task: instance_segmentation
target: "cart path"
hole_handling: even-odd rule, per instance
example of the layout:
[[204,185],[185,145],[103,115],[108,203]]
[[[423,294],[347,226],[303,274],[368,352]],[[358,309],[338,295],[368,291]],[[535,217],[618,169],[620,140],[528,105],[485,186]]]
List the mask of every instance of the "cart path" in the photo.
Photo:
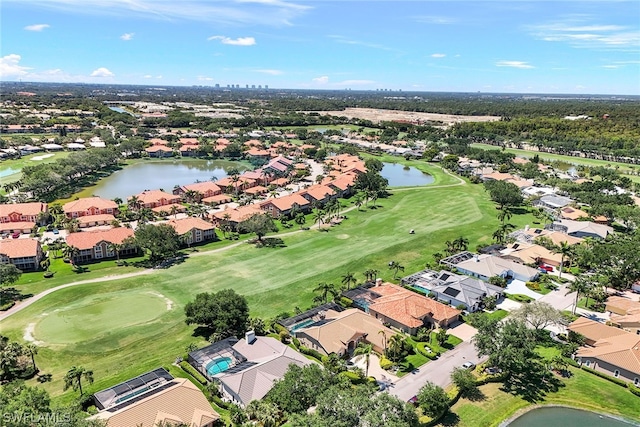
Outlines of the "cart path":
[[[1,321],[26,308],[43,298],[51,294],[60,290],[75,286],[131,278],[151,274],[158,269],[151,268],[140,271],[115,275],[111,275],[90,279],[72,282],[54,287],[46,290],[24,300],[16,302],[15,306],[4,312],[0,312],[0,321]],[[406,188],[391,189],[394,191],[401,191],[413,189],[419,189],[426,190],[436,188],[452,187],[467,184],[463,179],[442,168],[445,173],[458,179],[457,183],[434,186],[404,187]],[[241,246],[248,241],[241,241],[224,247],[201,252],[191,253],[188,257],[202,256],[229,250]],[[297,230],[280,233],[272,235],[274,237],[282,237],[300,233],[307,230]],[[346,213],[359,208],[355,206],[352,206],[340,212]],[[309,229],[317,229],[319,224],[315,224]]]

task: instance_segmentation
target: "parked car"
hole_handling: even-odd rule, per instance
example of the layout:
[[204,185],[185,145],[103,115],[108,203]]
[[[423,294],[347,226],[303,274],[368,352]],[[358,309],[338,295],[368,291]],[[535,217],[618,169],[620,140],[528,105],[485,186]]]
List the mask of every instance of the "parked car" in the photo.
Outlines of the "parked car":
[[54,235],[58,235],[59,234],[59,230],[54,228],[52,231],[52,232]]
[[19,232],[15,232],[12,234],[12,238],[16,239],[20,237],[21,233]]
[[409,399],[408,402],[409,403],[416,406],[418,405],[418,400],[416,395],[415,395]]
[[462,368],[466,369],[471,370],[475,369],[476,365],[473,363],[468,361],[462,364]]
[[487,367],[485,370],[486,373],[492,375],[498,374],[502,372],[503,371],[499,368],[495,367]]

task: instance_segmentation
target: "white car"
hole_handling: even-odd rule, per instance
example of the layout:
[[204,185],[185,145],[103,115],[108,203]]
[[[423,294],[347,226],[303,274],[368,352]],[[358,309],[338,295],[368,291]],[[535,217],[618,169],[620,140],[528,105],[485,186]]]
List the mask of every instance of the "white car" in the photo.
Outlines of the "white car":
[[474,369],[476,365],[473,363],[468,361],[462,364],[462,368],[470,370],[472,370]]

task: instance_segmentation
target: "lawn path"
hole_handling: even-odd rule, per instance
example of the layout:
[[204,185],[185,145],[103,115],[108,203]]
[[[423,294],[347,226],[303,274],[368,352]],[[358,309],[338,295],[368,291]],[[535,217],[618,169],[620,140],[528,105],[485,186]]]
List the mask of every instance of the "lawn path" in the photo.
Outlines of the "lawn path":
[[[12,308],[4,312],[0,313],[0,321],[1,321],[26,308],[43,298],[57,291],[67,288],[80,285],[130,278],[150,274],[157,270],[150,268],[141,271],[117,275],[111,275],[68,283],[51,288],[22,301],[17,302]],[[392,189],[392,191],[399,191],[415,189],[427,190],[432,189],[458,186],[467,184],[464,180],[443,168],[442,170],[447,174],[457,179],[458,182],[451,184],[446,184],[434,186],[427,186],[407,187]],[[247,241],[242,241],[224,247],[190,254],[189,257],[202,256],[229,250],[247,243]],[[297,234],[306,230],[295,230],[272,235],[275,237],[282,237]],[[341,211],[344,213],[357,209],[359,207],[353,206]],[[317,229],[319,225],[315,224],[309,229]]]

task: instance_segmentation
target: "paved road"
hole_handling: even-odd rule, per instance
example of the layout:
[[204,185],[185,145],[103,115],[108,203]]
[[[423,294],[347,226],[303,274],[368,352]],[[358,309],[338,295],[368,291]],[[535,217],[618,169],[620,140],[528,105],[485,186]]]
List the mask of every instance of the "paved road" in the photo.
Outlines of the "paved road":
[[389,393],[404,401],[408,401],[411,397],[415,396],[424,384],[429,381],[442,387],[448,386],[451,382],[450,375],[454,368],[461,366],[464,362],[469,361],[478,364],[485,360],[477,355],[474,345],[469,342],[463,342],[454,349],[443,354],[439,359],[430,362],[423,366],[415,373],[408,374],[398,380],[394,384],[389,387]]

